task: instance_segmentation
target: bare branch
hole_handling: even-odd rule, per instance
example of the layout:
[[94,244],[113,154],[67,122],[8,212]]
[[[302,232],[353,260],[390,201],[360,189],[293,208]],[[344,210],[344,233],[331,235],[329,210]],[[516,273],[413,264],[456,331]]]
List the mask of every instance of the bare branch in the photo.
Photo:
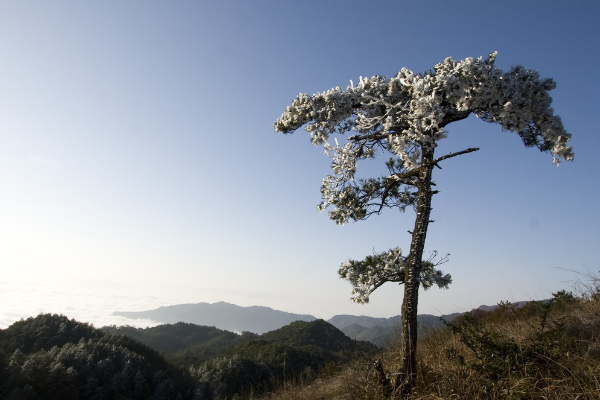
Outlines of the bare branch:
[[[454,153],[449,154],[433,160],[433,164],[436,165],[441,161],[450,158],[460,155],[480,150],[480,148],[468,148],[468,149]],[[438,166],[438,168],[440,168],[441,169],[442,168]]]

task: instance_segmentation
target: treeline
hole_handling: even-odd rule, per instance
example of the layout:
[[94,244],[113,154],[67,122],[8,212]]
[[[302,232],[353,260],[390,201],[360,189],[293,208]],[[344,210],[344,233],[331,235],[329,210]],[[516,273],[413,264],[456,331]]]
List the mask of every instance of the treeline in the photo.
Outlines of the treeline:
[[357,354],[373,354],[377,349],[369,343],[353,341],[327,322],[320,320],[309,322],[299,321],[261,336],[246,332],[240,335],[210,327],[181,323],[142,329],[112,326],[101,329],[57,315],[45,314],[19,321],[4,330],[0,330],[0,399],[230,399],[236,395],[245,397],[265,393],[287,380],[309,380],[347,361]]

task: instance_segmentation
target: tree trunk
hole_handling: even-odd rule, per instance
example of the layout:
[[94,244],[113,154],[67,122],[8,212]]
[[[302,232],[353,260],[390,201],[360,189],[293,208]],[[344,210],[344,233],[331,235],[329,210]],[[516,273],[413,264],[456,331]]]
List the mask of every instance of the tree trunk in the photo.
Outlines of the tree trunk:
[[407,268],[405,273],[404,294],[402,309],[402,340],[403,370],[406,375],[405,380],[402,384],[403,391],[408,392],[415,386],[417,374],[416,354],[417,346],[417,318],[418,292],[420,284],[419,279],[426,235],[430,218],[432,193],[431,189],[434,149],[423,148],[421,159],[422,170],[419,175],[416,211],[417,215],[413,232]]

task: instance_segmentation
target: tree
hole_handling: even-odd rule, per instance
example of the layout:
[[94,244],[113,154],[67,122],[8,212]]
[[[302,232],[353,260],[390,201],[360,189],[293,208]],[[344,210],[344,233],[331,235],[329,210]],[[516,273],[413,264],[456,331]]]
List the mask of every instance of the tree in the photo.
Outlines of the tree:
[[[343,264],[338,273],[353,284],[354,301],[367,303],[369,294],[387,281],[404,283],[404,297],[402,307],[402,334],[403,366],[406,377],[402,385],[407,390],[414,387],[416,376],[417,312],[419,285],[447,287],[452,278],[436,270],[434,262],[422,260],[425,241],[430,218],[432,196],[438,192],[433,189],[432,172],[443,160],[478,150],[473,148],[435,158],[434,153],[438,141],[446,137],[446,126],[474,114],[485,122],[500,124],[503,130],[517,132],[525,145],[552,154],[554,164],[573,159],[572,147],[567,146],[571,136],[564,128],[560,118],[554,114],[548,92],[557,86],[551,78],[540,78],[539,72],[515,66],[506,72],[493,66],[497,53],[492,53],[486,60],[469,58],[458,62],[449,57],[429,71],[418,74],[403,67],[392,79],[377,75],[370,78],[360,78],[358,85],[352,84],[343,91],[339,86],[328,91],[311,95],[299,94],[273,126],[276,132],[291,133],[304,125],[314,145],[324,145],[327,155],[331,157],[333,173],[325,178],[321,187],[322,201],[318,208],[321,212],[330,206],[329,217],[338,224],[366,219],[373,214],[380,214],[384,208],[397,208],[403,211],[410,206],[414,207],[416,214],[409,254],[403,257],[399,248],[368,257],[363,261],[350,261]],[[377,153],[390,153],[391,157],[385,164],[389,173],[381,177],[355,180],[358,160],[375,159]],[[335,139],[335,146],[328,142],[330,135],[352,132],[343,146]]]

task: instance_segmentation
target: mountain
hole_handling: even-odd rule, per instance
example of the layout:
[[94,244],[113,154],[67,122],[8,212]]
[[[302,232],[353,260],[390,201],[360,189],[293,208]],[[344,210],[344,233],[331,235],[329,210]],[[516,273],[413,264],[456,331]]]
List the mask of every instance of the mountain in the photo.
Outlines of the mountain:
[[[499,305],[498,304],[490,306],[484,305],[479,306],[476,310],[480,310],[485,312],[489,312],[493,311],[499,307]],[[529,301],[517,301],[519,302],[514,302],[508,303],[517,308],[521,308],[531,302]],[[540,301],[544,303],[550,300],[547,299],[546,300],[542,300]]]
[[[177,326],[178,322],[201,325],[206,329],[211,326],[223,330],[237,332],[251,332],[257,334],[261,334],[278,329],[296,321],[303,321],[308,322],[316,320],[315,316],[289,313],[262,306],[243,307],[224,302],[212,303],[185,304],[162,307],[154,310],[134,312],[116,312],[112,314],[129,318],[143,318],[153,320],[165,324],[174,324],[169,330],[178,329],[182,330],[189,329],[182,326]],[[367,341],[384,348],[392,341],[397,340],[400,336],[401,315],[388,318],[378,318],[366,316],[342,315],[336,315],[327,321],[352,339]],[[419,329],[440,328],[444,326],[442,319],[449,322],[464,313],[453,313],[440,316],[425,314],[418,315]],[[147,340],[143,341],[156,348],[160,348],[158,344],[162,339],[172,345],[185,347],[193,339],[185,338],[178,345],[176,340],[164,339],[173,333],[164,331],[159,333],[153,333],[152,343]],[[475,310],[482,312],[490,311],[499,306],[488,306],[484,305]],[[229,339],[217,338],[215,343],[229,343]],[[528,302],[518,302],[513,304],[520,308]],[[139,339],[134,331],[130,336]],[[165,352],[170,350],[161,348]]]
[[259,335],[249,332],[245,332],[241,335],[216,328],[181,322],[172,325],[168,324],[147,328],[137,328],[129,326],[104,326],[101,330],[116,336],[124,335],[169,355],[169,359],[186,368],[193,364],[203,363],[212,358],[232,357],[236,354],[247,357],[248,350],[240,351],[249,347],[270,347],[277,346],[298,349],[311,353],[328,354],[328,361],[345,357],[350,354],[361,353],[373,353],[378,349],[366,342],[355,341],[326,321],[319,319],[310,322],[302,321],[296,321],[278,329]]
[[[370,342],[380,347],[387,347],[392,342],[399,340],[401,336],[401,323],[402,319],[400,315],[388,318],[377,318],[365,316],[336,315],[328,321],[352,339],[366,341]],[[428,314],[419,314],[417,318],[419,329],[441,328],[445,326],[442,320],[449,322],[465,313],[453,313],[440,316],[436,316]],[[477,313],[486,313],[495,310],[500,305],[489,306],[483,305],[471,311]],[[520,301],[508,304],[517,308],[521,308],[529,303],[529,301]],[[543,303],[549,300],[542,300]]]
[[366,316],[340,315],[336,315],[327,321],[336,327],[341,330],[351,325],[356,324],[366,328],[377,327],[387,327],[401,323],[401,317],[400,315],[388,318],[377,318]]
[[370,329],[358,324],[353,324],[348,326],[341,329],[341,331],[349,337],[354,338],[358,337],[360,335],[364,332]]
[[[327,321],[339,329],[352,339],[367,341],[372,343],[380,347],[387,347],[392,342],[399,339],[401,335],[401,322],[402,320],[400,315],[388,318],[376,318],[365,316],[337,315]],[[420,314],[417,318],[420,329],[441,328],[444,326],[442,319],[448,322],[463,313],[454,313],[441,316],[435,316],[428,314]]]
[[400,337],[400,325],[383,327],[381,326],[374,326],[367,328],[357,324],[354,324],[342,329],[342,332],[346,334],[350,338],[356,340],[367,341],[374,344],[379,347],[387,347],[389,341],[394,339]]
[[221,396],[213,398],[233,398],[234,393],[239,393],[242,398],[256,398],[249,393],[259,394],[266,391],[272,391],[273,383],[280,387],[285,380],[310,382],[327,369],[333,370],[356,358],[372,357],[378,349],[369,343],[353,341],[332,325],[322,320],[308,321],[297,321],[281,328],[251,339],[233,347],[210,360],[203,361],[193,356],[195,347],[174,354],[172,359],[179,365],[186,366],[188,371],[200,381],[208,383],[213,389],[213,393]]
[[113,315],[121,316],[132,319],[141,318],[150,319],[161,323],[172,324],[179,322],[184,322],[208,326],[213,326],[223,330],[238,332],[246,331],[260,334],[274,330],[299,320],[308,322],[316,320],[315,316],[289,313],[272,309],[272,308],[259,306],[243,307],[224,302],[212,303],[185,304],[161,307],[155,310],[134,312],[114,312]]
[[310,382],[326,370],[333,370],[357,357],[371,357],[379,350],[369,343],[354,341],[324,320],[298,321],[260,336],[249,332],[239,335],[215,328],[182,323],[143,329],[111,326],[97,329],[88,324],[69,319],[62,315],[41,314],[36,317],[16,322],[6,329],[0,329],[0,399],[47,399],[51,400],[90,399],[158,399],[207,400],[241,398],[254,398],[283,385],[286,380]]
[[334,353],[357,350],[359,343],[357,343],[331,324],[321,319],[310,322],[297,321],[274,331],[263,334],[260,338],[265,340],[280,344],[299,347],[319,348]]
[[[162,307],[153,310],[132,312],[122,311],[115,312],[112,314],[133,319],[140,318],[149,319],[164,324],[172,324],[170,328],[163,327],[161,332],[147,332],[152,338],[147,338],[143,342],[167,352],[175,350],[163,348],[158,344],[162,341],[172,346],[186,346],[193,338],[181,338],[176,340],[172,337],[174,330],[186,331],[191,328],[176,324],[182,322],[189,324],[203,325],[205,329],[212,327],[227,331],[240,332],[252,332],[258,335],[278,329],[296,321],[303,321],[308,322],[316,320],[315,316],[290,313],[261,306],[244,307],[224,302],[220,302],[212,304],[203,302],[196,304],[184,304]],[[378,318],[366,316],[337,315],[326,321],[353,339],[368,341],[380,347],[386,346],[389,340],[399,336],[399,327],[401,323],[401,315],[388,318]],[[439,317],[427,314],[418,315],[418,323],[421,328],[438,327],[444,326],[439,318],[449,321],[462,313],[455,313]],[[121,332],[141,340],[140,332],[124,332],[125,327],[120,327]],[[221,343],[225,343],[222,339],[218,339]],[[201,334],[195,331],[194,335]],[[206,332],[200,335],[210,334]],[[177,340],[181,341],[178,345]]]
[[259,335],[248,332],[239,335],[212,327],[201,326],[182,322],[172,325],[161,325],[150,328],[136,328],[128,326],[104,326],[103,330],[119,337],[128,336],[163,352],[165,358],[179,368],[190,373],[210,399],[232,398],[236,393],[247,399],[250,392],[256,395],[262,392],[271,391],[274,386],[279,386],[286,379],[302,379],[306,382],[315,378],[326,369],[334,369],[356,357],[368,357],[373,355],[379,350],[370,343],[352,340],[332,325],[320,319],[309,322],[297,321],[278,329]]
[[[344,332],[344,329],[353,325],[359,325],[365,328],[382,327],[384,328],[397,326],[401,324],[402,319],[400,315],[388,318],[377,318],[366,316],[336,315],[327,321]],[[418,323],[421,328],[432,327],[443,327],[442,318],[448,322],[457,316],[462,315],[462,313],[454,313],[440,316],[436,316],[428,314],[418,314]]]
[[167,353],[174,353],[193,348],[195,352],[201,354],[201,358],[216,356],[228,349],[234,346],[259,336],[249,332],[245,332],[241,335],[228,331],[219,329],[213,326],[203,326],[189,323],[179,322],[175,324],[166,324],[153,327],[143,328],[137,328],[130,326],[106,326],[102,327],[103,331],[116,335],[126,335],[159,351]]

